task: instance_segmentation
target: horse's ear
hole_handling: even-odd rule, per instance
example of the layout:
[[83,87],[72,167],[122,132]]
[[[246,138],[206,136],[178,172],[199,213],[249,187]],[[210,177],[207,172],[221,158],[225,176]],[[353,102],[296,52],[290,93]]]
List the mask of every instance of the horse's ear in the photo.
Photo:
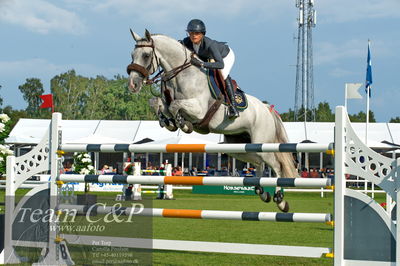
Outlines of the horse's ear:
[[151,36],[150,32],[146,29],[145,30],[145,36],[147,40],[147,41],[151,41]]
[[140,40],[141,38],[138,34],[132,31],[132,29],[130,29],[131,34],[133,38],[136,42]]

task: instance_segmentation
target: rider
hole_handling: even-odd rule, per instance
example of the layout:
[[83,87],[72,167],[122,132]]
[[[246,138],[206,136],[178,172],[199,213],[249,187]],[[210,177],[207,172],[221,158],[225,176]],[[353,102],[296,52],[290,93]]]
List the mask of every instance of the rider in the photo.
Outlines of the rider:
[[[233,51],[226,43],[213,40],[205,36],[206,30],[205,24],[200,19],[193,19],[188,23],[186,31],[188,32],[189,36],[182,41],[185,46],[199,56],[204,62],[201,61],[196,58],[192,57],[191,63],[199,67],[213,69],[220,69],[226,85],[226,89],[230,100],[230,104],[228,110],[228,115],[231,119],[240,116],[236,108],[236,103],[231,79],[229,73],[234,63],[235,57]],[[206,62],[210,59],[214,59],[214,62]]]

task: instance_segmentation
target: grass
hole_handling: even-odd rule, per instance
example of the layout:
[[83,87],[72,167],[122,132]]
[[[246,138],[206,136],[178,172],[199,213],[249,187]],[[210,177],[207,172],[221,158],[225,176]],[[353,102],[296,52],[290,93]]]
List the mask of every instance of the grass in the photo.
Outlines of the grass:
[[[333,228],[327,225],[318,223],[298,223],[243,221],[215,220],[182,219],[176,218],[162,218],[156,217],[149,220],[152,224],[152,235],[154,239],[188,240],[201,241],[244,243],[319,247],[333,248]],[[328,258],[320,258],[314,259],[306,258],[251,255],[243,255],[216,253],[170,251],[156,250],[151,253],[153,265],[265,265],[269,264],[282,265],[332,265],[333,260]],[[193,194],[188,191],[174,191],[175,200],[162,201],[156,200],[151,202],[154,208],[191,209],[246,211],[253,211],[276,212],[277,208],[274,203],[267,204],[263,203],[255,196],[225,195],[215,195]],[[290,201],[290,212],[298,212],[333,213],[333,193],[326,193],[325,198],[321,198],[319,193],[291,193],[286,193],[286,200]],[[133,228],[128,225],[118,224],[107,231],[107,235],[123,236],[133,232]],[[73,258],[79,266],[90,262],[84,257],[77,255],[73,246],[69,246]],[[115,194],[109,193],[95,193],[101,197],[115,198]],[[380,203],[385,200],[382,194],[376,194],[376,198]]]

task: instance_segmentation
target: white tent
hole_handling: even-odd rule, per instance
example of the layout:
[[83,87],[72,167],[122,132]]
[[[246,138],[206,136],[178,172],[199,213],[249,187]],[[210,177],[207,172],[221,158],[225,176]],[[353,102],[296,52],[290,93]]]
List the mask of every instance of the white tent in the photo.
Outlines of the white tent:
[[178,136],[174,137],[171,137],[154,141],[149,143],[150,144],[216,144],[216,142],[198,138],[190,136],[190,134],[186,134]]
[[78,139],[66,141],[65,143],[72,144],[115,144],[120,144],[127,143],[126,141],[115,138],[108,137],[102,136],[98,134],[92,134]]

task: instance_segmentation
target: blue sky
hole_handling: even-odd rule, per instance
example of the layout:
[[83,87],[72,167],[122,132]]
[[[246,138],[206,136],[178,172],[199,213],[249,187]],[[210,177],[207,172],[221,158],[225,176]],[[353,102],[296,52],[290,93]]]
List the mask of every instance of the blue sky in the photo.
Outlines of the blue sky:
[[[129,32],[129,27],[142,35],[146,27],[150,32],[166,34],[177,39],[185,38],[185,28],[190,18],[201,18],[206,24],[208,37],[227,42],[235,51],[236,61],[231,73],[233,77],[246,92],[274,104],[279,112],[285,112],[294,106],[296,53],[297,13],[294,0],[198,0],[194,1],[168,0],[64,0],[55,1],[45,0],[0,0],[0,84],[2,88],[0,93],[4,100],[4,105],[11,105],[15,108],[25,108],[25,104],[17,87],[24,83],[26,78],[40,78],[45,87],[46,93],[50,91],[50,79],[56,75],[72,69],[85,76],[103,75],[110,78],[117,74],[126,75],[125,69],[130,60],[130,54],[134,44]],[[317,25],[313,31],[315,104],[326,100],[332,107],[344,104],[344,83],[349,82],[365,82],[367,42],[371,38],[373,85],[371,108],[375,113],[378,122],[386,122],[393,117],[400,116],[400,73],[400,0],[314,0],[317,13]],[[348,107],[350,114],[365,110],[365,100],[349,100]]]

